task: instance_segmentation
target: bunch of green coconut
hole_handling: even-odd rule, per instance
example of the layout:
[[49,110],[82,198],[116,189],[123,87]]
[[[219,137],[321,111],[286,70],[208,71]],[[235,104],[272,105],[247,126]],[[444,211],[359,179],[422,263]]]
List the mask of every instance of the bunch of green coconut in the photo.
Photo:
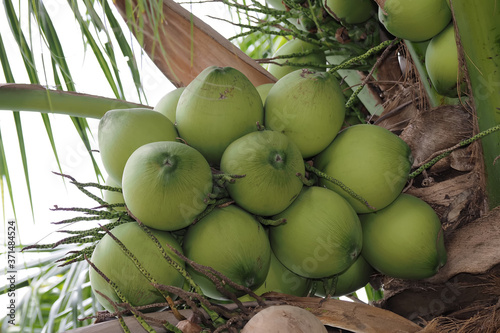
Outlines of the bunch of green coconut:
[[[125,298],[132,306],[144,306],[164,301],[165,286],[201,291],[204,296],[215,302],[232,301],[232,296],[251,301],[248,290],[258,295],[273,291],[299,296],[339,296],[354,292],[368,283],[371,275],[377,272],[396,278],[423,279],[434,275],[445,263],[446,257],[440,221],[433,209],[419,198],[403,193],[412,163],[411,151],[405,142],[387,129],[371,124],[344,126],[345,98],[334,73],[303,69],[295,70],[270,85],[255,87],[244,74],[234,68],[213,66],[206,69],[187,86],[168,93],[153,109],[120,109],[108,111],[100,121],[98,132],[100,156],[109,176],[108,185],[122,187],[122,193],[106,191],[105,199],[108,203],[123,202],[136,222],[128,222],[115,227],[98,243],[91,258],[90,281],[99,302],[112,313]],[[214,278],[217,271],[241,288]]]
[[[432,85],[439,94],[452,98],[457,97],[460,92],[465,90],[465,83],[463,75],[459,70],[459,63],[458,52],[449,0],[425,0],[419,1],[403,0],[375,0],[378,4],[378,20],[390,34],[413,44],[422,54],[426,70]],[[308,11],[298,11],[303,15],[289,20],[300,29],[306,31],[316,31],[319,25],[325,30],[331,20],[344,26],[348,34],[357,26],[376,16],[377,8],[373,0],[325,0],[312,2],[314,9],[322,13],[314,23],[302,16]],[[268,67],[269,72],[278,78],[289,72],[289,67],[282,64],[305,63],[318,64],[318,69],[327,64],[327,57],[324,50],[319,45],[308,42],[303,39],[296,38],[286,42],[276,50],[273,56],[273,62]],[[267,4],[273,8],[285,11],[292,11],[297,5],[309,7],[309,2],[267,0]]]

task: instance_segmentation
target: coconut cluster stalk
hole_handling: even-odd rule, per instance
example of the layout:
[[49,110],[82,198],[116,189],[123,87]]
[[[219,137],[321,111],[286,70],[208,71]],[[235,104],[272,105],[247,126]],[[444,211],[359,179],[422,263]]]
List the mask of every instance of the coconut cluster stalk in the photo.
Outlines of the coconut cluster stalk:
[[[471,98],[476,111],[479,132],[500,124],[500,26],[498,22],[500,15],[500,4],[495,0],[483,0],[479,2],[466,0],[450,0],[450,6],[453,12],[455,24],[460,38],[461,48],[468,72],[468,77],[472,93]],[[500,154],[500,132],[497,131],[481,139],[484,159],[489,207],[493,208],[500,205],[500,161],[498,161]]]
[[151,108],[148,106],[121,100],[88,94],[48,89],[41,85],[27,84],[0,84],[0,110],[13,111],[33,111],[43,113],[53,113],[79,117],[100,119],[109,109],[124,109],[141,107],[146,108]]

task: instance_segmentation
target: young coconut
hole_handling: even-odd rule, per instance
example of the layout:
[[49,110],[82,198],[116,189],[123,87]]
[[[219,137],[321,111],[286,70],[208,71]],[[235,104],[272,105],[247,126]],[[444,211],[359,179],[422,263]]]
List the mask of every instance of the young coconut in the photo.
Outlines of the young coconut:
[[103,165],[107,173],[117,184],[121,184],[123,172],[126,163],[131,154],[138,148],[147,143],[159,141],[175,141],[178,136],[177,130],[172,122],[166,117],[160,113],[150,109],[140,108],[122,109],[110,110],[106,112],[99,122],[98,131],[98,141],[100,154]]
[[326,279],[314,281],[316,287],[315,296],[322,297],[328,296],[326,290],[330,289],[329,292],[329,297],[336,297],[346,295],[355,292],[369,283],[370,277],[375,271],[371,265],[360,254],[356,260],[348,269],[334,277]]
[[265,101],[270,90],[274,85],[276,83],[266,83],[258,86],[256,88],[259,93],[259,94],[261,97],[263,105],[265,104]]
[[[267,277],[261,286],[254,290],[255,294],[260,296],[267,292],[276,292],[303,297],[307,295],[311,288],[313,282],[311,279],[305,278],[294,273],[285,267],[276,257],[272,251],[271,256],[271,261]],[[244,295],[238,299],[243,302],[248,301],[254,301],[255,299],[248,295]]]
[[458,97],[458,89],[457,84],[459,79],[459,70],[458,51],[455,36],[455,32],[453,24],[450,24],[447,28],[437,35],[432,38],[426,50],[425,60],[426,69],[433,86],[439,94],[451,97]]
[[304,277],[314,279],[320,279],[333,276],[342,272],[352,265],[360,253],[362,245],[362,233],[360,221],[356,213],[346,200],[336,193],[326,188],[313,186],[314,187],[305,187],[295,201],[283,212],[273,217],[274,219],[285,218],[287,223],[269,228],[269,237],[274,254],[283,265],[293,272]]
[[447,257],[440,220],[434,210],[423,200],[414,196],[402,193],[392,204],[378,212],[360,215],[363,231],[363,256],[371,266],[380,272],[391,277],[403,279],[421,279],[428,278],[436,274],[441,267],[446,263]]
[[[166,300],[139,269],[134,262],[110,235],[105,235],[98,243],[91,257],[91,262],[111,281],[116,284],[119,290],[132,306],[142,306],[157,303],[166,302]],[[179,287],[183,286],[184,278],[171,264],[166,261],[157,245],[143,229],[135,222],[129,222],[116,227],[111,230],[112,235],[117,238],[138,261],[144,270],[148,272],[157,283]],[[116,303],[123,303],[112,287],[92,266],[89,270],[91,287],[101,305],[110,312],[115,312],[113,305],[95,291],[98,291]],[[165,245],[168,244],[182,253],[181,245],[167,232],[152,230],[149,230],[157,239],[167,254],[178,265],[184,269],[185,264],[176,254]]]
[[230,143],[240,137],[257,129],[256,123],[263,124],[263,106],[261,98],[255,87],[247,77],[235,68],[210,66],[204,70],[185,88],[178,101],[176,112],[177,127],[180,135],[189,145],[199,150],[211,165],[218,165],[223,152]]
[[234,183],[229,183],[225,186],[231,197],[240,206],[252,214],[263,216],[271,216],[279,213],[288,207],[299,194],[303,186],[303,182],[296,174],[304,175],[305,171],[304,162],[297,146],[285,135],[279,132],[267,130],[262,130],[250,133],[236,140],[229,145],[222,156],[220,168],[224,173],[235,175],[244,175],[244,177],[236,179]]
[[154,110],[159,112],[166,116],[174,125],[176,122],[176,110],[177,106],[180,96],[186,87],[180,87],[169,92],[160,99],[155,106]]
[[421,0],[417,1],[411,0],[377,0],[379,7],[378,16],[380,21],[390,33],[397,37],[415,42],[429,40],[443,30],[451,22],[451,11],[447,3],[448,0]]
[[303,158],[309,158],[319,153],[329,145],[342,127],[345,115],[345,100],[339,83],[333,74],[306,69],[301,69],[288,74],[275,83],[268,94],[265,105],[265,124],[266,128],[281,132],[290,138],[300,149]]
[[[278,64],[269,64],[268,71],[274,76],[279,79],[292,72],[305,67],[320,71],[324,69],[320,65],[326,65],[326,56],[322,50],[316,45],[297,39],[292,39],[279,48],[273,55],[273,58],[278,57],[299,54],[304,54],[304,55],[286,58],[276,59],[272,60]],[[311,64],[308,66],[304,66],[304,64]]]
[[327,330],[320,320],[312,313],[300,307],[289,305],[276,305],[265,308],[252,317],[244,327],[241,332],[244,333],[274,333],[278,332],[295,333],[327,333]]
[[314,159],[314,166],[327,175],[341,182],[357,195],[367,201],[368,205],[357,198],[338,185],[325,178],[320,178],[319,184],[333,190],[341,195],[350,203],[357,213],[366,213],[386,207],[397,198],[405,186],[413,160],[409,146],[399,137],[383,127],[369,124],[358,124],[346,128],[340,132],[332,143]]
[[130,157],[125,166],[122,182],[123,196],[128,209],[139,221],[149,227],[161,230],[170,231],[179,230],[191,224],[197,215],[204,211],[207,206],[206,198],[212,190],[212,172],[208,163],[196,149],[182,143],[165,141],[146,144],[136,150]]
[[372,17],[375,12],[375,8],[373,0],[323,0],[325,10],[334,18],[339,21],[349,24],[357,24],[362,23],[366,21]]
[[[268,273],[271,259],[271,250],[268,237],[264,229],[254,217],[242,209],[234,205],[221,208],[216,208],[202,219],[188,228],[183,240],[183,247],[185,255],[190,259],[199,264],[211,267],[224,275],[234,282],[251,289],[257,289],[264,281]],[[215,284],[203,274],[199,273],[192,267],[188,265],[187,270],[194,280],[200,287],[205,295],[217,300],[227,300],[228,298],[216,289]],[[226,283],[221,283],[224,287],[238,297],[246,293],[233,288]]]
[[266,0],[266,5],[267,5],[275,9],[279,10],[286,11],[287,9],[282,0]]

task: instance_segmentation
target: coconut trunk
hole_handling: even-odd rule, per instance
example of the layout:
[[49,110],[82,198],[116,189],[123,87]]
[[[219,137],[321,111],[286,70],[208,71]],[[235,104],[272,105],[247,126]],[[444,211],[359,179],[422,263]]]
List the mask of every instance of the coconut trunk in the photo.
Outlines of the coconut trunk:
[[[472,93],[470,97],[476,110],[478,127],[479,131],[484,131],[500,124],[500,42],[500,27],[498,20],[500,13],[500,6],[496,0],[484,0],[479,3],[474,1],[462,0],[449,0],[454,15],[454,19],[460,40],[462,53],[468,73],[469,82]],[[488,202],[490,209],[500,205],[500,164],[497,160],[500,155],[500,132],[496,131],[483,138],[482,143]]]

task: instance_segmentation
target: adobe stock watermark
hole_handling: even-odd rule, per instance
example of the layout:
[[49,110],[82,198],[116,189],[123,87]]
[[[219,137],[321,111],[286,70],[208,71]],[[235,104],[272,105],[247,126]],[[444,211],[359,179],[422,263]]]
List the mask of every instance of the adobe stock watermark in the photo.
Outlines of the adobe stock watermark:
[[438,293],[437,297],[431,299],[426,306],[420,306],[417,311],[412,312],[408,318],[408,319],[413,321],[418,319],[420,317],[426,316],[430,314],[442,314],[452,304],[456,301],[461,294],[460,290],[457,286],[458,282],[458,278],[456,276],[453,280],[447,281],[444,285],[443,289]]
[[7,311],[6,320],[11,325],[15,325],[16,321],[16,310],[17,306],[16,301],[16,283],[17,279],[16,260],[16,239],[17,233],[16,224],[15,220],[8,220],[7,225],[6,242],[7,246],[6,255],[6,269],[7,295],[8,299],[6,307]]

